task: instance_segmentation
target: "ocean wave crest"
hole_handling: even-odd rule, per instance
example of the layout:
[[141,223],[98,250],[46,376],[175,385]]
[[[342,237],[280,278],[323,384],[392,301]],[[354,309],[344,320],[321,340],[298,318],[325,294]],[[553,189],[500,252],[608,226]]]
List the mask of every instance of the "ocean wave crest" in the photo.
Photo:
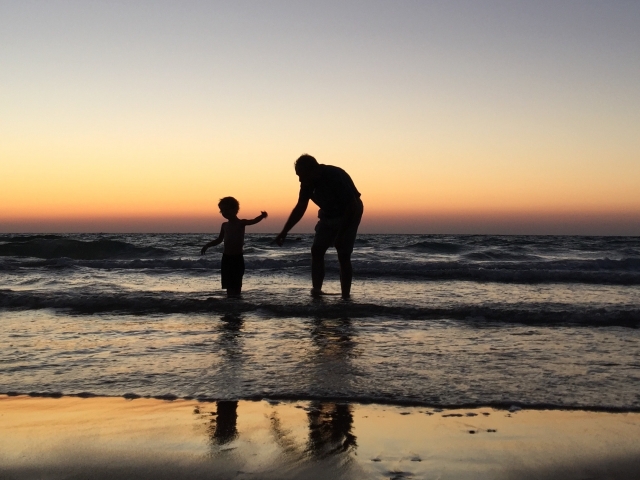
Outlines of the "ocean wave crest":
[[[612,285],[640,285],[640,258],[580,260],[508,261],[472,261],[465,259],[450,261],[422,261],[382,260],[368,256],[356,257],[353,261],[356,278],[390,278],[404,280],[453,281],[457,280],[468,281],[510,283],[578,283]],[[176,272],[206,272],[219,270],[220,264],[219,254],[186,258],[141,258],[77,259],[66,257],[58,257],[47,259],[0,257],[0,271],[18,273],[27,269],[45,269],[62,270],[75,268],[137,270],[144,272],[162,274]],[[310,256],[306,249],[277,256],[245,255],[245,266],[256,273],[274,274],[279,271],[307,276],[310,266]],[[336,261],[329,259],[327,263],[327,271],[336,271],[338,266]]]
[[358,276],[374,278],[384,277],[423,280],[454,280],[507,283],[577,283],[619,285],[640,285],[640,259],[604,260],[517,262],[507,262],[479,263],[462,261],[446,262],[401,263],[379,262],[364,262],[353,267]]
[[92,260],[116,258],[146,258],[166,255],[168,251],[155,247],[140,247],[120,240],[102,239],[87,241],[51,236],[29,236],[11,240],[0,245],[0,256],[23,257],[46,259],[67,258],[81,260]]
[[486,251],[480,251],[468,253],[464,255],[464,258],[475,261],[530,261],[540,260],[541,256],[524,253],[520,253],[505,251],[488,250]]
[[394,246],[390,249],[399,250],[411,250],[420,252],[442,254],[455,254],[459,253],[465,249],[465,246],[453,243],[432,241],[420,241],[412,244],[401,246]]
[[262,312],[275,317],[336,318],[392,317],[412,319],[448,319],[478,322],[500,322],[543,325],[548,324],[569,324],[640,327],[640,306],[619,305],[611,306],[581,306],[549,303],[541,304],[512,304],[462,305],[447,307],[430,307],[387,305],[377,303],[316,301],[308,297],[297,296],[294,300],[283,301],[282,297],[244,295],[242,299],[206,296],[201,293],[157,292],[94,292],[89,289],[43,293],[39,291],[0,289],[0,309],[16,310],[52,309],[81,314],[120,313],[136,315],[149,314],[177,314]]

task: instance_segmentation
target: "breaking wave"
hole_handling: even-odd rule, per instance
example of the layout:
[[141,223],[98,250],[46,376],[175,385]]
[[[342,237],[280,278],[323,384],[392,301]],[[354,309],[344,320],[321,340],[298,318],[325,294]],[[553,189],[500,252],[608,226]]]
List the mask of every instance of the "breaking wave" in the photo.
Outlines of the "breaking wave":
[[117,258],[144,258],[155,257],[168,254],[166,250],[155,247],[139,247],[120,240],[102,239],[88,241],[78,240],[49,235],[43,236],[27,236],[13,237],[8,241],[0,245],[0,256],[27,257],[46,259],[66,258],[84,260],[91,260]]
[[440,254],[457,254],[464,250],[465,246],[457,244],[445,242],[425,241],[418,242],[403,246],[395,246],[390,248],[394,250],[411,250],[420,252]]
[[235,313],[256,312],[278,317],[356,318],[373,317],[397,317],[411,319],[447,319],[486,322],[499,322],[533,324],[575,324],[605,326],[640,326],[640,305],[585,306],[549,303],[539,304],[516,304],[458,305],[450,307],[430,307],[386,305],[376,303],[313,301],[307,297],[284,301],[281,296],[260,295],[253,297],[246,295],[241,300],[207,296],[201,293],[153,292],[93,292],[88,289],[43,293],[39,291],[15,291],[7,289],[0,291],[0,308],[14,310],[51,309],[81,314],[120,313],[136,315],[161,314]]
[[[640,285],[640,258],[580,260],[523,261],[517,262],[508,261],[474,262],[465,260],[412,262],[360,258],[356,256],[353,261],[356,278],[390,278],[402,280],[455,281],[466,281],[512,283],[576,283],[614,285]],[[27,269],[46,269],[60,270],[82,268],[112,270],[138,270],[148,273],[190,272],[196,274],[220,270],[220,261],[218,256],[182,258],[125,258],[130,254],[140,255],[139,248],[127,244],[126,248],[110,248],[114,257],[93,259],[76,252],[76,258],[69,257],[35,258],[23,259],[0,257],[0,271],[17,272]],[[270,257],[249,254],[245,256],[246,267],[257,274],[282,271],[307,276],[310,266],[309,252],[291,252],[282,257]],[[331,260],[327,265],[327,271],[337,271],[337,262]],[[160,249],[155,248],[145,253],[150,256],[158,255]],[[105,256],[104,250],[100,250],[100,255]]]

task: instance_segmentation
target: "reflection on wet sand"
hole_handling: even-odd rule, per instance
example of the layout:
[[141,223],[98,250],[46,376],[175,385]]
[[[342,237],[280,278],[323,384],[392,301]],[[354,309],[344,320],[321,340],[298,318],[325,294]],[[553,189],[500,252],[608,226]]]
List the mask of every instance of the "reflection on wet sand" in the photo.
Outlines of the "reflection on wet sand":
[[635,479],[640,468],[640,413],[613,413],[574,411],[507,411],[488,408],[441,411],[423,407],[401,407],[318,402],[221,401],[216,403],[174,400],[64,397],[60,398],[0,397],[0,478],[90,478],[94,479],[129,478],[155,479],[196,478],[324,479],[417,478],[465,479],[600,478]]
[[[354,452],[357,447],[356,438],[352,432],[353,422],[352,406],[346,403],[325,402],[315,401],[305,408],[307,417],[308,432],[305,444],[297,443],[290,439],[276,411],[270,415],[271,428],[275,440],[292,455],[321,458],[340,453]],[[344,318],[336,320],[314,319],[311,325],[310,334],[312,344],[316,347],[313,353],[316,357],[315,368],[336,370],[335,365],[347,365],[355,344],[353,340],[353,327],[350,319]],[[210,413],[209,435],[212,445],[221,446],[232,442],[238,438],[238,402],[231,400],[215,402],[216,409]],[[228,314],[221,317],[221,333],[218,338],[217,349],[224,363],[222,371],[232,376],[231,366],[241,359],[243,319],[240,315]]]
[[[230,379],[235,377],[233,369],[233,364],[242,360],[242,347],[240,341],[241,334],[244,324],[242,317],[236,314],[226,314],[220,317],[220,328],[221,332],[216,350],[225,362],[224,374],[228,375]],[[217,445],[224,445],[230,443],[238,437],[237,422],[238,416],[237,411],[238,405],[238,401],[216,401],[216,411],[211,413],[211,417],[210,424],[208,428],[209,434],[212,444]]]
[[217,445],[223,445],[231,442],[238,437],[237,423],[238,415],[237,413],[238,401],[218,401],[216,404],[216,410],[215,415],[212,415],[211,423],[209,427],[210,436],[213,443]]
[[278,411],[274,410],[269,417],[274,440],[290,457],[296,457],[301,460],[307,457],[321,459],[340,454],[355,454],[357,446],[356,437],[353,433],[353,422],[352,405],[332,402],[310,402],[308,407],[304,407],[307,417],[307,434],[306,441],[302,438],[296,439],[291,433],[289,426],[281,419]]
[[309,436],[306,450],[316,457],[323,457],[334,454],[355,451],[357,447],[356,438],[352,431],[353,421],[352,406],[348,404],[335,403],[311,402],[308,411]]
[[323,395],[330,395],[335,398],[347,396],[349,391],[353,391],[353,383],[359,378],[360,372],[356,360],[361,354],[361,348],[356,330],[351,319],[345,317],[336,319],[315,318],[310,321],[309,332],[311,347],[307,354],[309,369],[309,384],[308,389],[312,394]]

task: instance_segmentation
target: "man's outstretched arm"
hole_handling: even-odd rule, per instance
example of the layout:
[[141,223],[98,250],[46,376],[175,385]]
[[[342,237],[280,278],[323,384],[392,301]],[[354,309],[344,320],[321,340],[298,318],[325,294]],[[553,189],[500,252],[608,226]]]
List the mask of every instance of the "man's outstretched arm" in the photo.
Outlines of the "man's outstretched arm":
[[275,241],[281,247],[288,232],[301,220],[305,213],[308,206],[309,200],[308,198],[299,198],[298,202],[292,211],[281,232],[276,238]]

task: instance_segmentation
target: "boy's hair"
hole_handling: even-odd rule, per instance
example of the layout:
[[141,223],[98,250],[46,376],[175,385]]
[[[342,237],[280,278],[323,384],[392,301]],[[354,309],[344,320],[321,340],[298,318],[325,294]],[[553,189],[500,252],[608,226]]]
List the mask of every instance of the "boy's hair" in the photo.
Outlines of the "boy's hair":
[[296,160],[294,165],[296,171],[307,171],[312,168],[318,165],[317,160],[312,156],[308,154],[303,154]]
[[221,209],[225,208],[229,209],[234,210],[236,214],[238,213],[239,209],[240,206],[238,201],[233,197],[225,197],[219,200],[218,207]]

